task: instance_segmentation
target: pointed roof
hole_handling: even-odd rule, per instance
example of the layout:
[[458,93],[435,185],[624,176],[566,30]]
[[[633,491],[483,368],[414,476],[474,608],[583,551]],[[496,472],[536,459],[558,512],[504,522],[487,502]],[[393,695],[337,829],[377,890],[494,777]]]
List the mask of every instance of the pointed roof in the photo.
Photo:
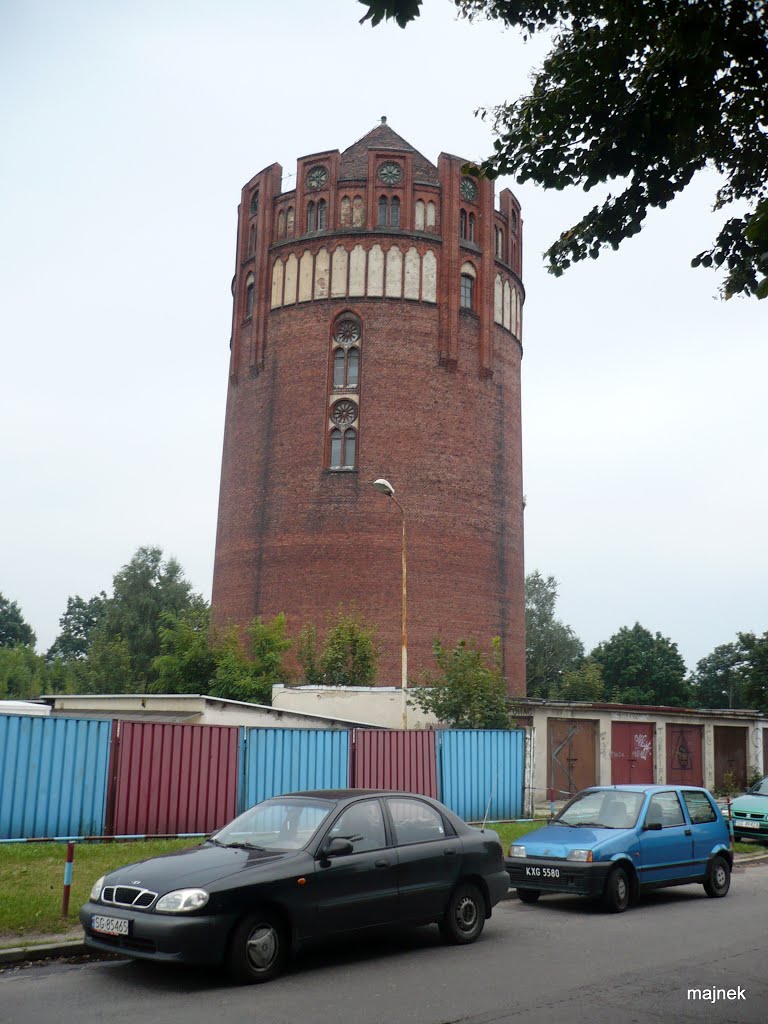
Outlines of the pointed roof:
[[384,119],[369,132],[342,153],[340,160],[339,179],[365,179],[368,171],[368,150],[375,149],[397,150],[414,154],[414,178],[419,181],[439,184],[437,168],[415,148],[392,129]]

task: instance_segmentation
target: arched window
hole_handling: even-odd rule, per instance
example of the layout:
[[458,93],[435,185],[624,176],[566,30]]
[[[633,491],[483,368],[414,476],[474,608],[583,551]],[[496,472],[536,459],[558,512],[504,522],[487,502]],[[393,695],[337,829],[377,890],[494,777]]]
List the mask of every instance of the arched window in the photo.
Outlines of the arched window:
[[346,196],[342,198],[340,205],[340,226],[351,226],[352,220],[352,204],[350,199]]
[[346,385],[349,387],[357,387],[359,379],[359,370],[360,354],[358,348],[350,348],[347,354],[346,377]]
[[331,386],[328,401],[329,469],[350,469],[356,467],[357,445],[357,430],[359,423],[360,350],[363,326],[354,314],[344,312],[335,322],[331,336]]
[[460,213],[460,239],[466,239],[467,235],[467,214],[465,210],[461,208]]
[[358,227],[365,227],[365,213],[361,196],[355,196],[353,202],[353,226]]
[[469,220],[468,239],[471,243],[475,241],[475,233],[476,219],[474,213],[469,213]]
[[316,229],[316,206],[314,201],[310,201],[307,210],[307,232],[314,232]]
[[504,254],[504,240],[503,229],[499,227],[495,227],[495,253],[498,258],[502,259]]
[[331,431],[331,441],[330,464],[330,468],[341,468],[343,464],[342,459],[342,432],[337,428]]
[[343,431],[337,427],[331,431],[330,458],[330,469],[350,469],[355,468],[356,461],[356,429],[348,428]]
[[393,197],[390,206],[390,227],[399,228],[400,224],[400,201],[398,197]]
[[388,222],[389,203],[386,197],[383,196],[379,198],[378,205],[378,226],[387,226]]
[[472,263],[466,262],[461,266],[460,289],[460,307],[464,309],[474,309],[474,287],[476,275],[476,270]]
[[259,193],[257,189],[252,194],[251,198],[250,207],[250,216],[255,216],[258,212]]
[[294,235],[295,217],[294,209],[292,206],[288,208],[286,216],[286,231],[287,237],[291,237]]
[[277,226],[277,235],[278,239],[284,238],[286,233],[286,216],[285,211],[281,210],[278,215]]
[[246,279],[245,304],[245,318],[251,318],[253,314],[254,301],[255,279],[253,274],[249,273]]
[[322,231],[326,229],[327,223],[327,205],[325,200],[321,199],[317,205],[317,230]]
[[333,387],[337,388],[341,388],[345,386],[346,382],[346,358],[344,349],[338,347],[334,354]]
[[345,467],[354,468],[356,461],[356,430],[353,428],[348,428],[344,433],[343,457],[344,461],[343,464]]

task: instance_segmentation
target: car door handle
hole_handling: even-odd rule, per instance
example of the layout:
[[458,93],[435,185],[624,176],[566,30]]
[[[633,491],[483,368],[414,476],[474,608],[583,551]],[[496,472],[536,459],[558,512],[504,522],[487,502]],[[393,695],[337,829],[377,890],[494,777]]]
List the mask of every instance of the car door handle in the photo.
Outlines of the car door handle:
[[690,829],[685,829],[685,830],[684,834],[687,836],[691,836],[692,834],[692,830]]
[[445,856],[454,856],[456,852],[454,848],[450,848],[443,851]]
[[389,866],[390,862],[386,859],[382,859],[375,862],[375,866],[381,868]]

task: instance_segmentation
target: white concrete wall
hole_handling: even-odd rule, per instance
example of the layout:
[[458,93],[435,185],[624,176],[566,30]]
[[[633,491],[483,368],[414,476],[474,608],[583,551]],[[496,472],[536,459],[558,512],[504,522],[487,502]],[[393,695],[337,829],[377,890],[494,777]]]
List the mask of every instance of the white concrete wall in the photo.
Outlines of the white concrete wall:
[[[273,707],[358,721],[385,728],[398,729],[403,727],[403,694],[400,688],[388,687],[294,687],[274,686],[272,695]],[[420,729],[437,726],[437,720],[434,716],[426,714],[417,708],[406,705],[407,728]]]

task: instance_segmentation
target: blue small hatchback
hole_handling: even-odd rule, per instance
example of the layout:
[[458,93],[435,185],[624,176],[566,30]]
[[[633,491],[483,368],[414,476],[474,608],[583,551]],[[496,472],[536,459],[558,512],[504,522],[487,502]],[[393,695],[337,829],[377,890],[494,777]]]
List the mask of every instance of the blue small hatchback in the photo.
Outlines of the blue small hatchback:
[[589,788],[578,793],[549,824],[511,844],[506,863],[512,885],[523,902],[534,903],[542,893],[570,893],[601,898],[607,910],[618,914],[636,901],[644,889],[701,882],[709,897],[723,897],[728,893],[733,860],[728,828],[713,798],[706,789],[682,786],[658,785],[626,785]]

